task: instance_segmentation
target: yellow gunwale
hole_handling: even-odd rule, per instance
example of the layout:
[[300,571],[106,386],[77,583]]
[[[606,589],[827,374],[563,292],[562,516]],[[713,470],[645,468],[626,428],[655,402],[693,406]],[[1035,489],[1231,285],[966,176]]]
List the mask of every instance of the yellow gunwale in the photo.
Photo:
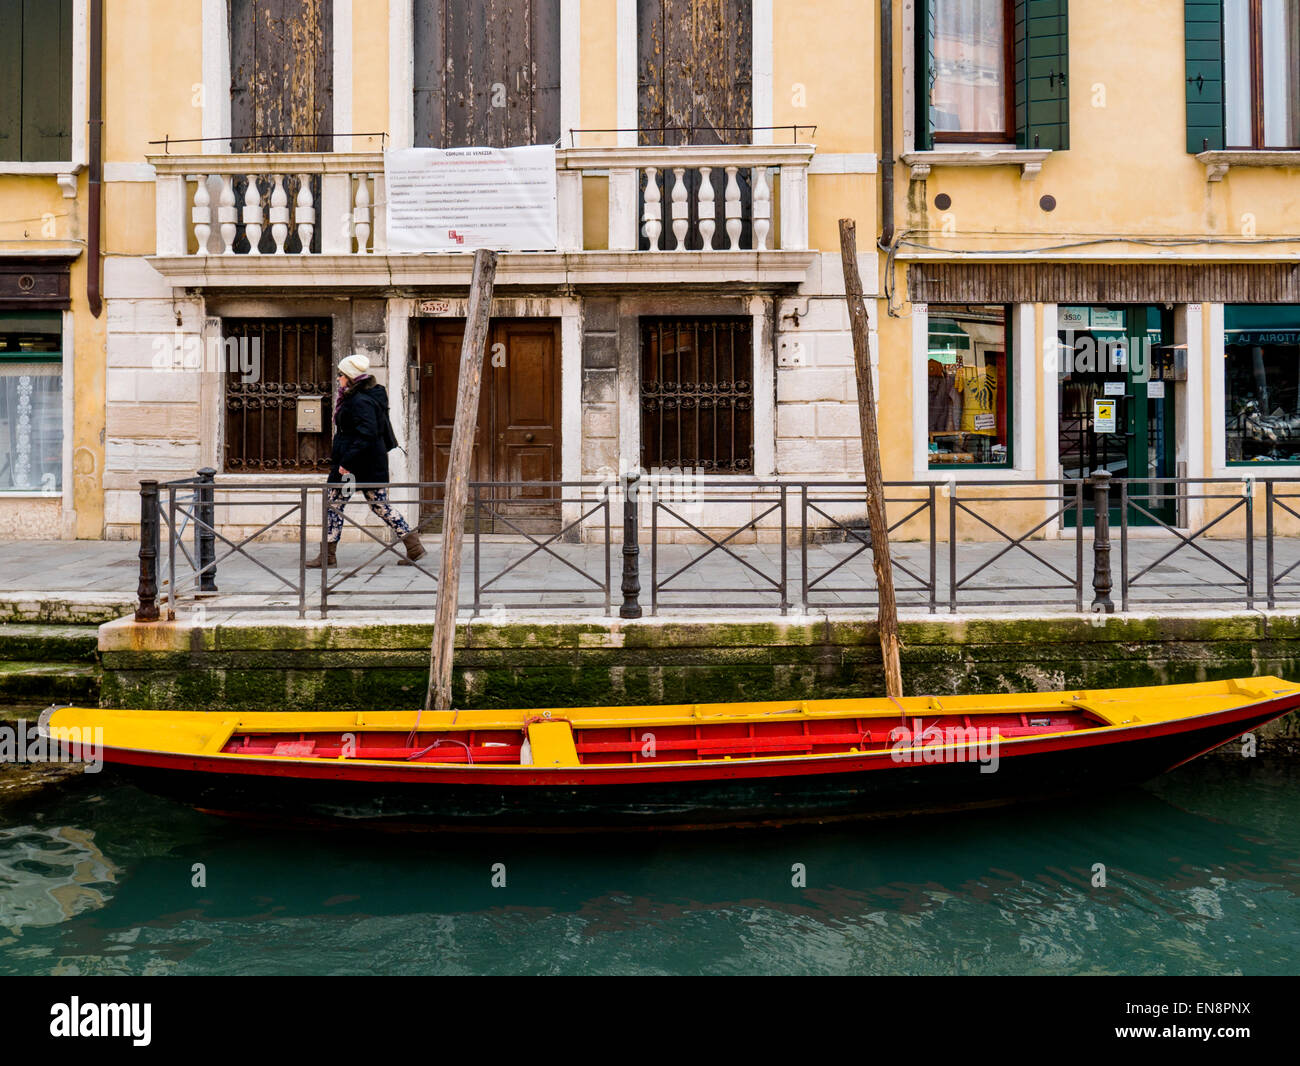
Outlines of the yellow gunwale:
[[[1002,747],[1064,736],[1078,736],[1196,718],[1300,692],[1300,686],[1275,676],[1141,688],[943,697],[913,696],[894,701],[880,698],[738,703],[429,712],[419,716],[420,732],[523,730],[526,723],[539,721],[568,722],[573,729],[771,721],[776,714],[794,720],[853,718],[924,719],[930,715],[966,715],[976,720],[980,715],[1048,713],[1084,709],[1104,723],[1091,728],[1000,739]],[[417,723],[415,711],[329,712],[185,712],[64,707],[46,715],[52,730],[102,728],[105,747],[240,761],[249,760],[320,766],[332,762],[390,768],[398,764],[433,771],[444,769],[541,772],[627,770],[633,763],[534,765],[492,763],[480,766],[380,759],[334,759],[231,753],[220,751],[236,731],[258,733],[336,731],[381,732],[408,730]],[[764,755],[687,760],[655,760],[654,767],[692,767],[890,756],[894,747],[815,754]],[[934,754],[924,761],[940,761],[945,752],[970,748],[970,744],[917,744],[912,751]]]

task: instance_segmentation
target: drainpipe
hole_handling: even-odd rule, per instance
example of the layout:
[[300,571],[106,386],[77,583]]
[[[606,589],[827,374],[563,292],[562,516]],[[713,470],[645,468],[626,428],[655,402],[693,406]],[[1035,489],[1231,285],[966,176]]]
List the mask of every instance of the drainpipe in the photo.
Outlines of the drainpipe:
[[894,209],[894,164],[893,39],[894,19],[892,9],[892,0],[881,0],[881,38],[880,42],[881,72],[880,96],[881,106],[881,131],[882,149],[880,162],[882,207],[882,225],[879,247],[888,251],[893,242],[895,234]]
[[98,319],[102,310],[101,277],[101,208],[103,99],[102,89],[103,71],[103,0],[90,0],[89,105],[88,154],[88,194],[89,200],[87,246],[87,299],[92,315]]

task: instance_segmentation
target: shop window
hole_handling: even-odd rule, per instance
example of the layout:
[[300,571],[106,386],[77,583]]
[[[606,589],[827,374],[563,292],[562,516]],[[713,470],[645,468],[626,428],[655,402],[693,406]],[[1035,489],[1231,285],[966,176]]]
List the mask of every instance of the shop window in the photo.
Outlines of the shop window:
[[62,491],[63,439],[62,336],[61,314],[57,312],[0,312],[0,492],[45,492],[56,494]]
[[[213,354],[226,378],[225,467],[228,472],[328,472],[336,370],[332,347],[332,321],[328,318],[302,319],[223,319],[224,344]],[[317,397],[321,414],[319,431],[298,425],[299,396]]]
[[929,466],[934,469],[952,466],[1009,466],[1012,462],[1009,423],[1011,380],[1009,355],[1011,347],[1009,310],[1002,306],[930,306],[927,358]]
[[72,100],[72,0],[0,0],[0,123],[0,161],[57,162],[71,161]]
[[1300,462],[1300,306],[1230,305],[1225,309],[1225,367],[1226,457],[1229,462]]
[[641,318],[642,362],[641,392],[642,466],[648,470],[667,468],[723,473],[745,473],[753,469],[752,319],[746,318]]
[[918,0],[916,50],[918,115],[917,148],[928,149],[944,142],[1010,144],[1029,149],[1068,149],[1068,0]]

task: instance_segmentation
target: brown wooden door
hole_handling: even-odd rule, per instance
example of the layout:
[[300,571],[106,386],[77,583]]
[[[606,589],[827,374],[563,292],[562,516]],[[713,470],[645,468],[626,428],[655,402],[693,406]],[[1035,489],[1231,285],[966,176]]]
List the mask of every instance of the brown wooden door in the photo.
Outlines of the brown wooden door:
[[[560,480],[559,332],[555,320],[494,320],[489,329],[473,456],[472,481],[521,483],[492,491],[484,494],[480,518],[484,531],[514,532],[516,527],[534,532],[555,528],[560,517],[555,488],[535,483]],[[422,321],[419,342],[421,435],[421,481],[445,482],[454,421],[464,320]],[[436,505],[427,505],[421,521],[435,522]],[[471,491],[469,520],[472,528],[474,495]]]

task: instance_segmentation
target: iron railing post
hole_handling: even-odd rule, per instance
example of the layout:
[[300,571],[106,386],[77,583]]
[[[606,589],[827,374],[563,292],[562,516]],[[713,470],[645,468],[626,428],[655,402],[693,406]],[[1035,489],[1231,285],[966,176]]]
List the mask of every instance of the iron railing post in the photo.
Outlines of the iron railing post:
[[158,621],[160,616],[157,599],[158,591],[159,505],[159,489],[157,480],[142,480],[140,484],[141,510],[139,562],[138,603],[134,616],[136,621]]
[[949,607],[950,613],[957,613],[957,557],[956,553],[957,533],[957,486],[955,480],[948,485],[949,511]]
[[[604,614],[609,615],[612,609],[612,578],[611,543],[612,537],[611,496],[612,485],[608,481],[603,485],[604,553]],[[576,491],[579,499],[583,500],[583,490],[580,485]]]
[[1273,516],[1274,482],[1270,480],[1265,482],[1266,496],[1266,583],[1267,603],[1268,609],[1275,609],[1274,554],[1274,521]]
[[[474,494],[473,509],[473,581],[474,585],[473,604],[473,615],[478,616],[481,610],[481,542],[480,533],[482,522],[482,485],[477,483],[471,486]],[[444,537],[447,534],[444,510]],[[489,489],[495,494],[496,490],[494,486]]]
[[1083,505],[1085,490],[1083,483],[1077,484],[1073,498],[1073,504],[1066,494],[1066,483],[1063,478],[1059,483],[1059,501],[1062,519],[1072,505],[1075,509],[1075,551],[1076,611],[1082,613],[1085,581],[1084,554],[1083,542],[1084,510]]
[[1093,473],[1088,480],[1093,487],[1094,501],[1094,571],[1093,580],[1094,596],[1092,607],[1093,612],[1114,613],[1115,606],[1111,596],[1113,585],[1110,556],[1111,552],[1109,517],[1110,473],[1104,469]]
[[805,482],[800,484],[801,511],[800,530],[801,552],[801,605],[802,613],[806,615],[809,609],[808,554],[808,484]]
[[1130,589],[1128,551],[1129,546],[1128,529],[1129,504],[1128,485],[1128,480],[1120,480],[1121,550],[1121,610],[1125,612],[1129,610]]
[[780,487],[781,521],[781,540],[780,544],[781,556],[780,570],[781,574],[781,585],[780,596],[781,612],[784,616],[788,611],[789,604],[788,593],[788,531],[787,520],[788,486],[783,482]]
[[210,466],[198,469],[198,483],[195,490],[196,544],[196,559],[199,569],[199,592],[218,592],[215,580],[215,489],[214,485],[216,470]]
[[929,531],[929,614],[935,614],[937,609],[937,543],[936,486],[932,483],[928,489]]
[[299,565],[298,569],[299,577],[299,618],[303,620],[306,616],[307,595],[306,584],[307,580],[306,563],[306,540],[308,524],[309,491],[306,486],[301,486],[299,505],[300,510],[299,529]]
[[622,553],[623,563],[621,589],[623,600],[619,613],[622,618],[642,618],[642,608],[639,602],[640,585],[639,568],[639,536],[637,506],[640,476],[638,470],[626,475],[623,480],[623,536]]
[[178,597],[177,593],[178,587],[176,571],[176,555],[179,536],[177,530],[177,491],[175,485],[168,485],[167,519],[168,539],[168,589],[167,596],[169,621],[175,619]]
[[1254,478],[1246,478],[1244,492],[1246,508],[1246,604],[1247,610],[1253,610],[1254,602],[1254,548],[1253,543],[1254,521],[1253,513],[1254,495]]
[[332,487],[328,482],[321,486],[322,509],[321,514],[320,541],[319,546],[320,550],[321,600],[320,604],[321,618],[325,619],[328,615],[329,572],[328,561],[328,552],[329,542],[328,538],[330,494]]

